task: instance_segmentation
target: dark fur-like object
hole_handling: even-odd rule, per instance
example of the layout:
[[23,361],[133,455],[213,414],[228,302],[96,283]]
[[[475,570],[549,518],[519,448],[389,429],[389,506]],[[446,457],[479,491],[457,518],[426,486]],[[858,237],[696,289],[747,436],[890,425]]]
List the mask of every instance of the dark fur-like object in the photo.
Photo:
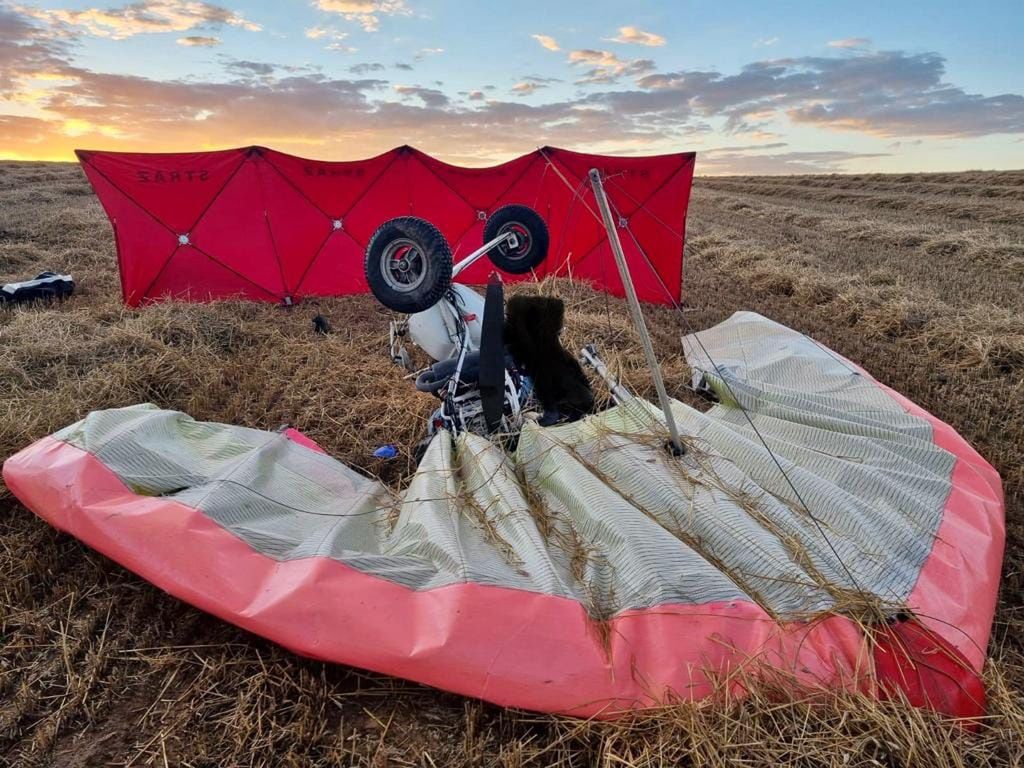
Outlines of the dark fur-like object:
[[315,334],[326,335],[331,332],[331,326],[326,317],[318,313],[312,320]]
[[589,382],[577,360],[562,347],[559,336],[564,320],[564,304],[561,299],[533,296],[514,296],[506,304],[505,345],[519,368],[533,379],[535,392],[545,411],[545,422],[575,420],[592,411],[594,400]]

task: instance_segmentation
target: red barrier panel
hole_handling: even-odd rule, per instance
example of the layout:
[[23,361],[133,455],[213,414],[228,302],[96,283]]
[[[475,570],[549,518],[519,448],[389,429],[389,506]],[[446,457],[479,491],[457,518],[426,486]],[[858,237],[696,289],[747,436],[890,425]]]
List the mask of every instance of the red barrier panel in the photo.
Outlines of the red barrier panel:
[[[406,145],[368,160],[341,162],[309,160],[260,147],[196,153],[148,154],[77,150],[77,155],[114,227],[124,301],[132,307],[148,300],[170,297],[194,301],[234,297],[287,303],[308,296],[335,296],[367,291],[362,259],[368,240],[381,223],[394,216],[415,215],[433,222],[448,238],[457,259],[481,246],[485,218],[502,205],[517,203],[535,208],[549,224],[551,248],[537,275],[573,275],[619,296],[623,290],[586,176],[590,168],[598,167],[605,176],[608,196],[619,221],[620,236],[640,299],[664,304],[680,298],[685,221],[692,181],[695,153],[640,157],[590,155],[546,147],[492,168],[469,168],[449,165]],[[482,283],[493,266],[482,260],[459,276],[464,283]]]

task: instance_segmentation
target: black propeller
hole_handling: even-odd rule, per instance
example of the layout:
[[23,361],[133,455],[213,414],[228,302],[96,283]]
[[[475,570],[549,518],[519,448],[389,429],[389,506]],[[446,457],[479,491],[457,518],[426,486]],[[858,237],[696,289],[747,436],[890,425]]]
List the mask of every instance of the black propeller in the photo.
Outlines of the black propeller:
[[504,338],[504,303],[503,286],[500,276],[495,272],[490,276],[485,295],[484,313],[482,320],[480,348],[479,389],[485,422],[489,432],[494,433],[500,426],[504,408],[505,361]]

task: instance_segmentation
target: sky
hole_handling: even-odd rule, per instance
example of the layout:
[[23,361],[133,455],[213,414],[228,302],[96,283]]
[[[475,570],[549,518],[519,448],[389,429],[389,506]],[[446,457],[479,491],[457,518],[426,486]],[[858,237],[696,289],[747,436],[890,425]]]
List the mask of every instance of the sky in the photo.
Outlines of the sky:
[[618,155],[697,151],[697,173],[909,172],[1024,168],[1024,0],[763,1],[721,0],[606,1],[306,0],[249,1],[149,0],[127,3],[68,2],[36,3],[0,0],[0,159],[71,160],[75,148],[133,151],[191,151],[257,144],[319,159],[359,159],[406,143],[457,164],[490,165],[546,145]]

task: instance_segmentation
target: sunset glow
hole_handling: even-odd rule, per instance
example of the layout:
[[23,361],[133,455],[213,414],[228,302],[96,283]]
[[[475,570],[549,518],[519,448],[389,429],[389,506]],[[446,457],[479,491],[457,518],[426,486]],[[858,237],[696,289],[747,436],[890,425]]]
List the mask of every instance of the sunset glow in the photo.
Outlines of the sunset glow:
[[72,160],[75,147],[132,151],[176,151],[260,144],[317,158],[359,158],[408,143],[452,162],[486,166],[549,143],[585,151],[645,154],[695,149],[700,173],[775,173],[992,169],[1024,167],[1024,67],[1016,49],[1024,21],[1019,2],[989,2],[964,15],[962,5],[944,2],[830,4],[825,19],[817,2],[796,3],[781,10],[758,4],[653,3],[628,7],[607,2],[471,4],[440,0],[296,0],[278,3],[153,0],[117,4],[0,2],[0,159]]

